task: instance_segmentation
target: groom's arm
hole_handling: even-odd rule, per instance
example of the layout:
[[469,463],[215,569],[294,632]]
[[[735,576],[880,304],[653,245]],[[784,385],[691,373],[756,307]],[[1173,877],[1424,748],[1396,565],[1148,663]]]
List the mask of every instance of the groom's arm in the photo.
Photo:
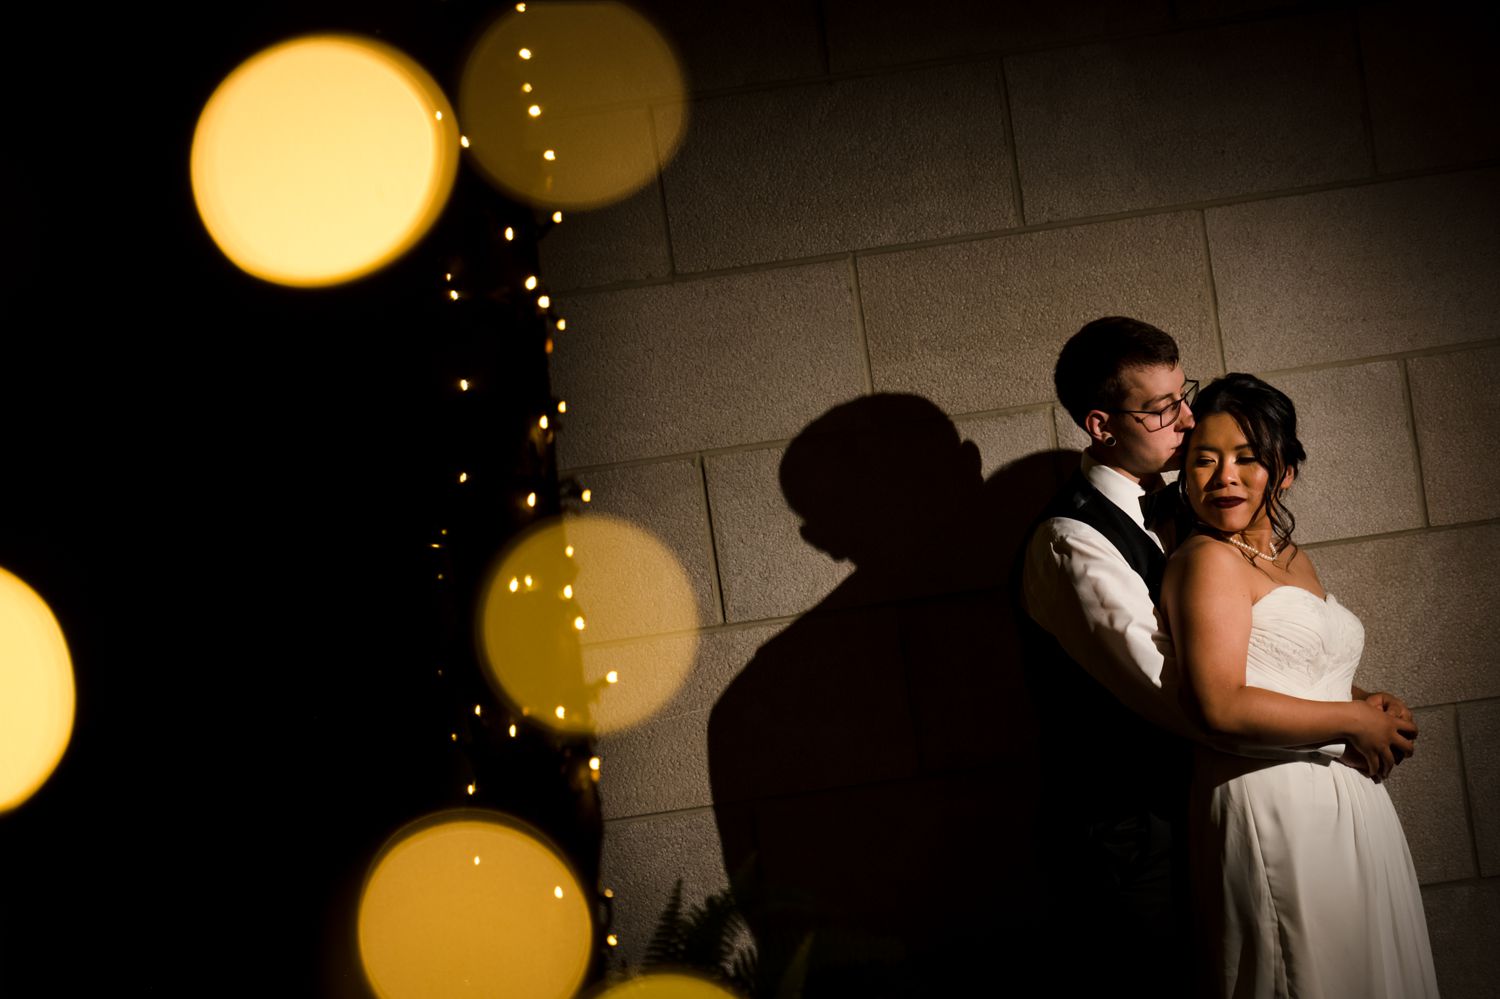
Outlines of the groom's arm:
[[1203,734],[1189,722],[1176,694],[1176,671],[1170,655],[1170,639],[1159,618],[1144,580],[1132,569],[1112,543],[1094,528],[1065,517],[1041,523],[1027,549],[1023,574],[1023,602],[1029,617],[1056,638],[1066,652],[1124,705],[1155,724],[1184,737],[1202,740]]
[[1201,727],[1190,720],[1182,705],[1180,678],[1168,632],[1145,583],[1110,541],[1089,525],[1065,518],[1055,518],[1040,525],[1027,548],[1023,573],[1023,604],[1034,621],[1057,639],[1065,651],[1124,705],[1153,723],[1180,736],[1236,754],[1273,759],[1305,759],[1312,755],[1336,759],[1345,751],[1342,744],[1292,749],[1230,746],[1211,739]]

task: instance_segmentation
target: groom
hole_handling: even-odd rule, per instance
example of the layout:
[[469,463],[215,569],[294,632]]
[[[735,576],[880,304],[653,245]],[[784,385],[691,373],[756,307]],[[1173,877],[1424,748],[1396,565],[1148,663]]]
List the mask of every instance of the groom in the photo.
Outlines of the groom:
[[[1175,340],[1152,325],[1126,317],[1105,317],[1088,323],[1063,346],[1054,373],[1058,400],[1090,438],[1078,471],[1052,500],[1023,550],[1018,591],[1027,670],[1043,729],[1047,757],[1041,817],[1048,873],[1055,887],[1044,935],[1057,949],[1054,971],[1090,992],[1138,982],[1160,996],[1186,996],[1193,974],[1186,899],[1185,818],[1191,739],[1205,740],[1182,710],[1170,639],[1155,607],[1178,516],[1162,486],[1179,470],[1198,383],[1184,377]],[[1306,753],[1259,749],[1253,755],[1285,759]],[[1388,710],[1407,711],[1390,695],[1375,695]],[[1317,751],[1338,758],[1342,745]]]

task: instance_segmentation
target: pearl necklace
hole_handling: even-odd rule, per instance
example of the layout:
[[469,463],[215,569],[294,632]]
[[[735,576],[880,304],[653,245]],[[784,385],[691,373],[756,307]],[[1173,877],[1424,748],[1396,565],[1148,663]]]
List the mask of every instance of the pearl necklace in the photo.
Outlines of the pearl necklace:
[[1272,544],[1271,549],[1271,554],[1267,555],[1252,545],[1228,535],[1225,540],[1255,557],[1263,559],[1275,564],[1281,552]]

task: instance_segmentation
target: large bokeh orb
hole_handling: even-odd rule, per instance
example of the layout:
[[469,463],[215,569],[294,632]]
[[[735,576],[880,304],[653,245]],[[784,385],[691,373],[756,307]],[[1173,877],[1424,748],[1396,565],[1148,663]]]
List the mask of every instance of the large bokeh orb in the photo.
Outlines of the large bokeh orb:
[[568,999],[581,987],[593,947],[591,901],[562,855],[538,831],[503,813],[465,809],[433,815],[397,833],[383,849],[369,873],[360,901],[357,932],[360,958],[370,985],[381,999],[450,999],[457,996],[513,996],[534,999]]
[[71,735],[75,709],[75,688],[70,656],[60,625],[43,599],[21,579],[0,568],[0,811],[10,810],[28,799],[48,778],[61,759]]
[[324,286],[361,277],[394,260],[423,236],[442,211],[456,175],[460,141],[454,114],[440,88],[416,62],[386,44],[354,36],[322,35],[296,38],[261,51],[237,67],[212,94],[199,117],[191,152],[191,184],[201,219],[216,244],[239,268],[268,281],[295,286]]
[[661,972],[640,975],[615,984],[593,995],[592,999],[740,999],[736,992],[707,979],[680,972]]
[[538,206],[588,208],[616,202],[646,185],[675,154],[687,126],[683,76],[671,47],[649,22],[624,4],[613,2],[537,3],[502,16],[479,40],[466,61],[458,99],[472,159],[491,180],[519,199]]
[[522,534],[503,552],[482,593],[477,624],[481,658],[500,693],[533,720],[562,731],[597,734],[627,729],[653,716],[677,692],[692,667],[696,654],[700,607],[679,561],[656,536],[625,520],[600,513],[551,519]]

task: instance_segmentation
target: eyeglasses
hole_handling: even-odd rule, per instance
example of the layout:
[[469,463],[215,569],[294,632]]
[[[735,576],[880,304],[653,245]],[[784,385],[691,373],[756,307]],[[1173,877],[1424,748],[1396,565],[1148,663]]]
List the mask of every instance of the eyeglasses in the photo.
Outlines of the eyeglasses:
[[1146,418],[1141,421],[1149,432],[1157,432],[1177,422],[1183,405],[1191,406],[1198,392],[1199,381],[1189,379],[1185,381],[1183,395],[1157,411],[1111,410],[1107,412],[1136,415]]

